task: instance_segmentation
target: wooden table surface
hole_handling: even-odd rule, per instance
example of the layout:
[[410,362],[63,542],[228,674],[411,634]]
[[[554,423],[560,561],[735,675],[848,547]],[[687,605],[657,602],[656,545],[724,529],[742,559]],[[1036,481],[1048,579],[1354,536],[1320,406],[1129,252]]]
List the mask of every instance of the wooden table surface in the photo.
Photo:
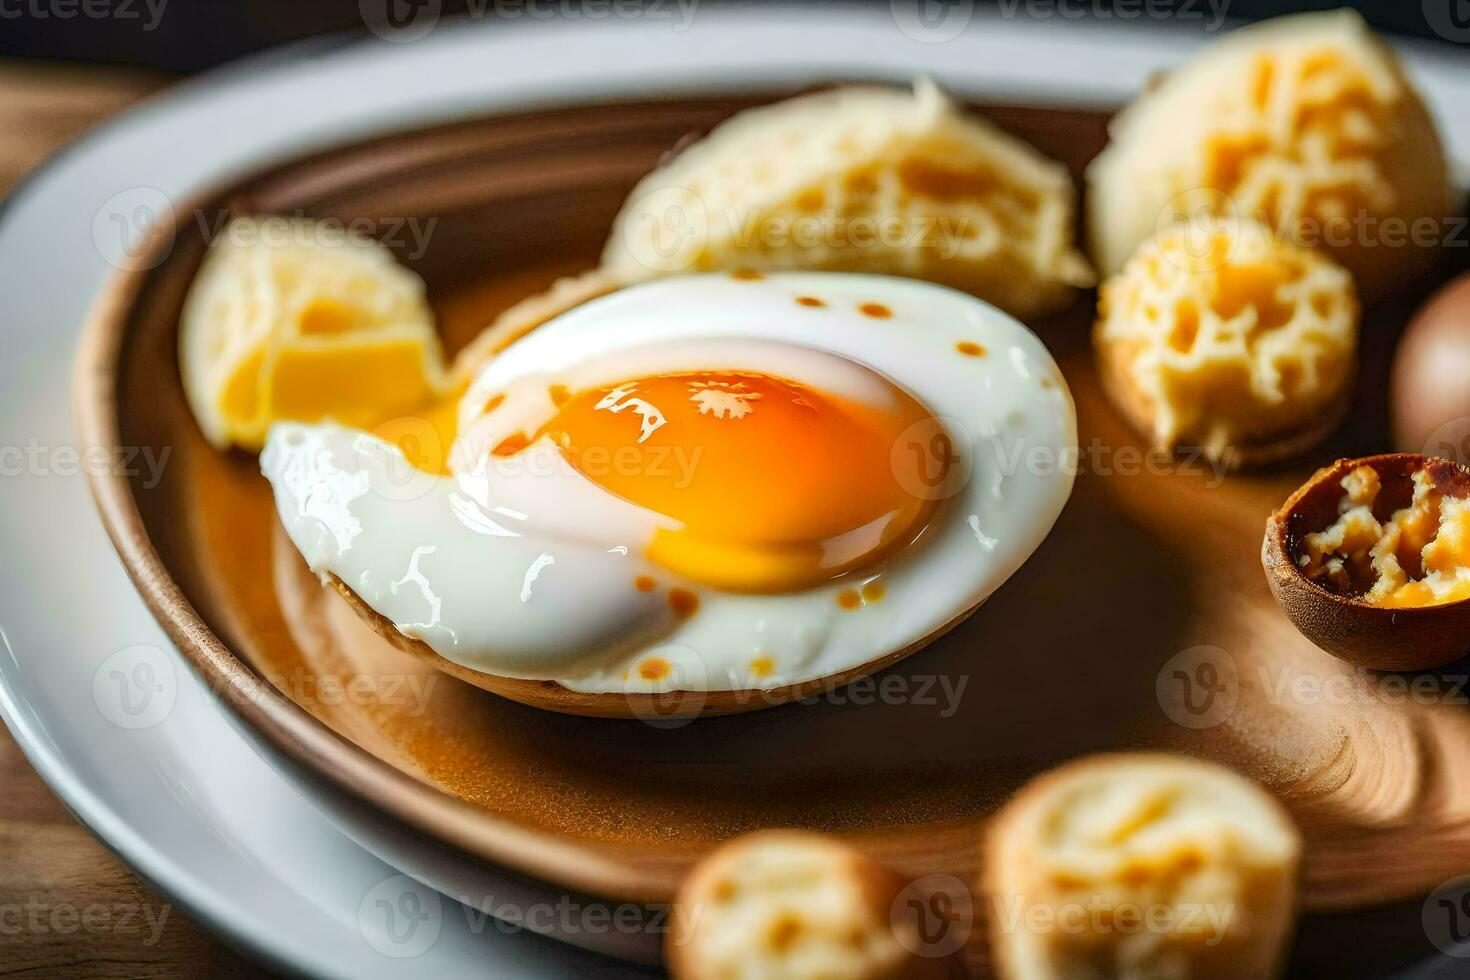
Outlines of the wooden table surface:
[[[0,977],[236,977],[264,975],[260,970],[217,941],[140,880],[81,826],[34,772],[6,730],[0,726]],[[45,66],[0,60],[0,193],[61,145],[107,116],[167,83],[167,77],[113,69]]]

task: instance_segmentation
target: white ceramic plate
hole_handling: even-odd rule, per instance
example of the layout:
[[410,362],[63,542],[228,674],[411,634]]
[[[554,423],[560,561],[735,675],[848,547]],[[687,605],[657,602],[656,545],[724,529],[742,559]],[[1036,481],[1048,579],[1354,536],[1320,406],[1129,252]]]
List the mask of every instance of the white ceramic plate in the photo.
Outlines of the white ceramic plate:
[[[951,7],[949,16],[925,21],[923,0],[893,0],[892,8],[755,11],[698,6],[687,25],[673,4],[645,5],[645,17],[441,25],[414,43],[370,42],[302,48],[250,61],[172,90],[72,146],[10,195],[0,223],[0,634],[0,712],[30,759],[60,796],[97,835],[182,907],[239,946],[278,965],[321,976],[435,975],[616,976],[632,969],[498,925],[397,873],[402,869],[450,894],[470,894],[494,909],[524,911],[557,896],[463,860],[296,778],[215,701],[171,648],[124,575],[93,510],[80,469],[117,461],[77,461],[68,407],[70,361],[81,322],[144,209],[187,197],[224,176],[327,144],[476,113],[655,92],[732,90],[749,85],[867,77],[900,80],[925,72],[958,92],[1024,101],[1108,104],[1124,100],[1154,71],[1175,62],[1207,39],[1202,22],[1078,24],[1061,18],[1012,19]],[[1470,74],[1448,51],[1415,49],[1411,61],[1445,124],[1457,159],[1470,159]]]

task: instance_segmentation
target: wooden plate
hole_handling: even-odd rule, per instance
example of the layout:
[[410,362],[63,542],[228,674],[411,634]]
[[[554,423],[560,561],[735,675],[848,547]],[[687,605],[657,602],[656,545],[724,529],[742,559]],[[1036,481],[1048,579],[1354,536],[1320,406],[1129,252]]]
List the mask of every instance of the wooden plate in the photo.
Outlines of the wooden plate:
[[[579,892],[635,902],[665,902],[689,865],[724,837],[765,826],[799,826],[841,833],[908,876],[943,873],[974,881],[983,818],[1037,771],[1086,751],[1132,747],[1168,748],[1221,760],[1256,777],[1281,797],[1307,831],[1306,907],[1319,912],[1409,899],[1470,868],[1470,720],[1460,663],[1411,683],[1353,670],[1303,640],[1274,605],[1258,562],[1265,517],[1323,460],[1384,449],[1387,358],[1415,296],[1367,318],[1363,377],[1353,418],[1327,448],[1286,469],[1222,478],[1198,460],[1150,458],[1100,395],[1088,343],[1091,301],[1034,326],[1056,355],[1077,399],[1082,449],[1076,493],[1053,533],[1032,560],[965,625],[878,678],[811,703],[675,726],[544,714],[467,686],[391,648],[309,575],[282,537],[254,457],[213,452],[196,430],[180,390],[175,352],[180,302],[202,255],[205,234],[231,209],[368,220],[427,281],[450,351],[465,343],[499,309],[593,263],[622,196],[679,139],[763,98],[626,103],[490,118],[359,144],[274,168],[177,212],[182,216],[157,267],[119,275],[98,307],[79,361],[75,404],[84,443],[168,451],[162,480],[116,474],[94,479],[99,505],[121,555],[151,608],[216,692],[297,763],[463,851]],[[983,107],[993,119],[1079,171],[1104,141],[1104,116],[1078,111]],[[433,223],[421,255],[405,222]]]

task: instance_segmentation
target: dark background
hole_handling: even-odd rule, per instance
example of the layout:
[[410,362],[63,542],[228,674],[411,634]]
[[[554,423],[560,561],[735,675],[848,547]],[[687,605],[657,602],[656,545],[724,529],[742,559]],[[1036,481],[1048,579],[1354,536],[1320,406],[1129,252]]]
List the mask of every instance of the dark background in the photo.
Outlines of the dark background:
[[[148,19],[144,0],[105,0],[116,10],[125,4],[138,11],[139,18],[36,15],[51,6],[56,0],[0,0],[0,54],[37,58],[114,62],[177,71],[196,71],[275,44],[327,32],[366,33],[359,0],[165,0],[164,12],[151,31],[141,28]],[[1444,8],[1455,24],[1470,27],[1470,0],[1225,0],[1231,19],[1250,19],[1297,11],[1330,9],[1351,4],[1380,29],[1403,35],[1438,39],[1425,17],[1426,4]],[[493,0],[390,0],[406,5],[439,3],[445,17],[472,8],[483,12],[493,8]],[[1111,7],[1110,0],[1062,0],[1071,12]],[[543,0],[540,9],[547,11],[578,0]],[[702,6],[726,5],[731,0],[699,0]],[[936,4],[964,3],[970,0],[919,0]],[[362,5],[380,8],[383,0],[372,0]],[[1470,58],[1470,43],[1457,46]],[[764,6],[780,7],[780,0],[772,0]],[[884,0],[868,0],[875,5],[886,5]],[[1457,47],[1440,41],[1448,51]],[[980,6],[995,4],[977,0]]]

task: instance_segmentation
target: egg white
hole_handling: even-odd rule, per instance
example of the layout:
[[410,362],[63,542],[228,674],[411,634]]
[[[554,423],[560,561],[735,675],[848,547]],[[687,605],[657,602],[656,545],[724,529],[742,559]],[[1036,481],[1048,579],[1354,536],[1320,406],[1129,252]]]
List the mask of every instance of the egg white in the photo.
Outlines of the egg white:
[[[552,680],[584,694],[781,687],[849,670],[923,641],[983,601],[1027,559],[1049,532],[1070,494],[1076,453],[1075,415],[1064,381],[1040,340],[1011,317],[965,294],[916,280],[834,273],[794,273],[750,281],[717,274],[664,279],[592,301],[540,327],[483,367],[464,398],[451,478],[413,471],[396,446],[336,425],[278,424],[261,459],[287,533],[315,573],[336,576],[402,631],[458,665],[500,676]],[[734,594],[683,581],[642,557],[654,530],[672,522],[608,493],[560,459],[549,440],[487,467],[484,447],[515,428],[532,431],[553,414],[546,379],[585,387],[676,370],[737,369],[771,374],[867,400],[882,394],[861,389],[866,372],[844,372],[829,355],[866,366],[907,391],[943,423],[951,442],[957,480],[922,542],[876,568],[787,594]],[[883,599],[848,610],[836,595],[882,572]],[[685,620],[674,615],[665,596],[675,586],[698,595],[698,612]],[[655,680],[636,669],[650,655],[667,661],[672,669]],[[657,592],[640,592],[630,584],[642,574],[660,583]],[[507,395],[495,413],[479,413],[488,397]],[[860,308],[882,303],[892,315],[877,319]],[[986,349],[979,358],[956,351],[966,341]],[[750,664],[768,657],[769,671],[754,677]],[[800,306],[798,296],[817,296],[826,306]]]

